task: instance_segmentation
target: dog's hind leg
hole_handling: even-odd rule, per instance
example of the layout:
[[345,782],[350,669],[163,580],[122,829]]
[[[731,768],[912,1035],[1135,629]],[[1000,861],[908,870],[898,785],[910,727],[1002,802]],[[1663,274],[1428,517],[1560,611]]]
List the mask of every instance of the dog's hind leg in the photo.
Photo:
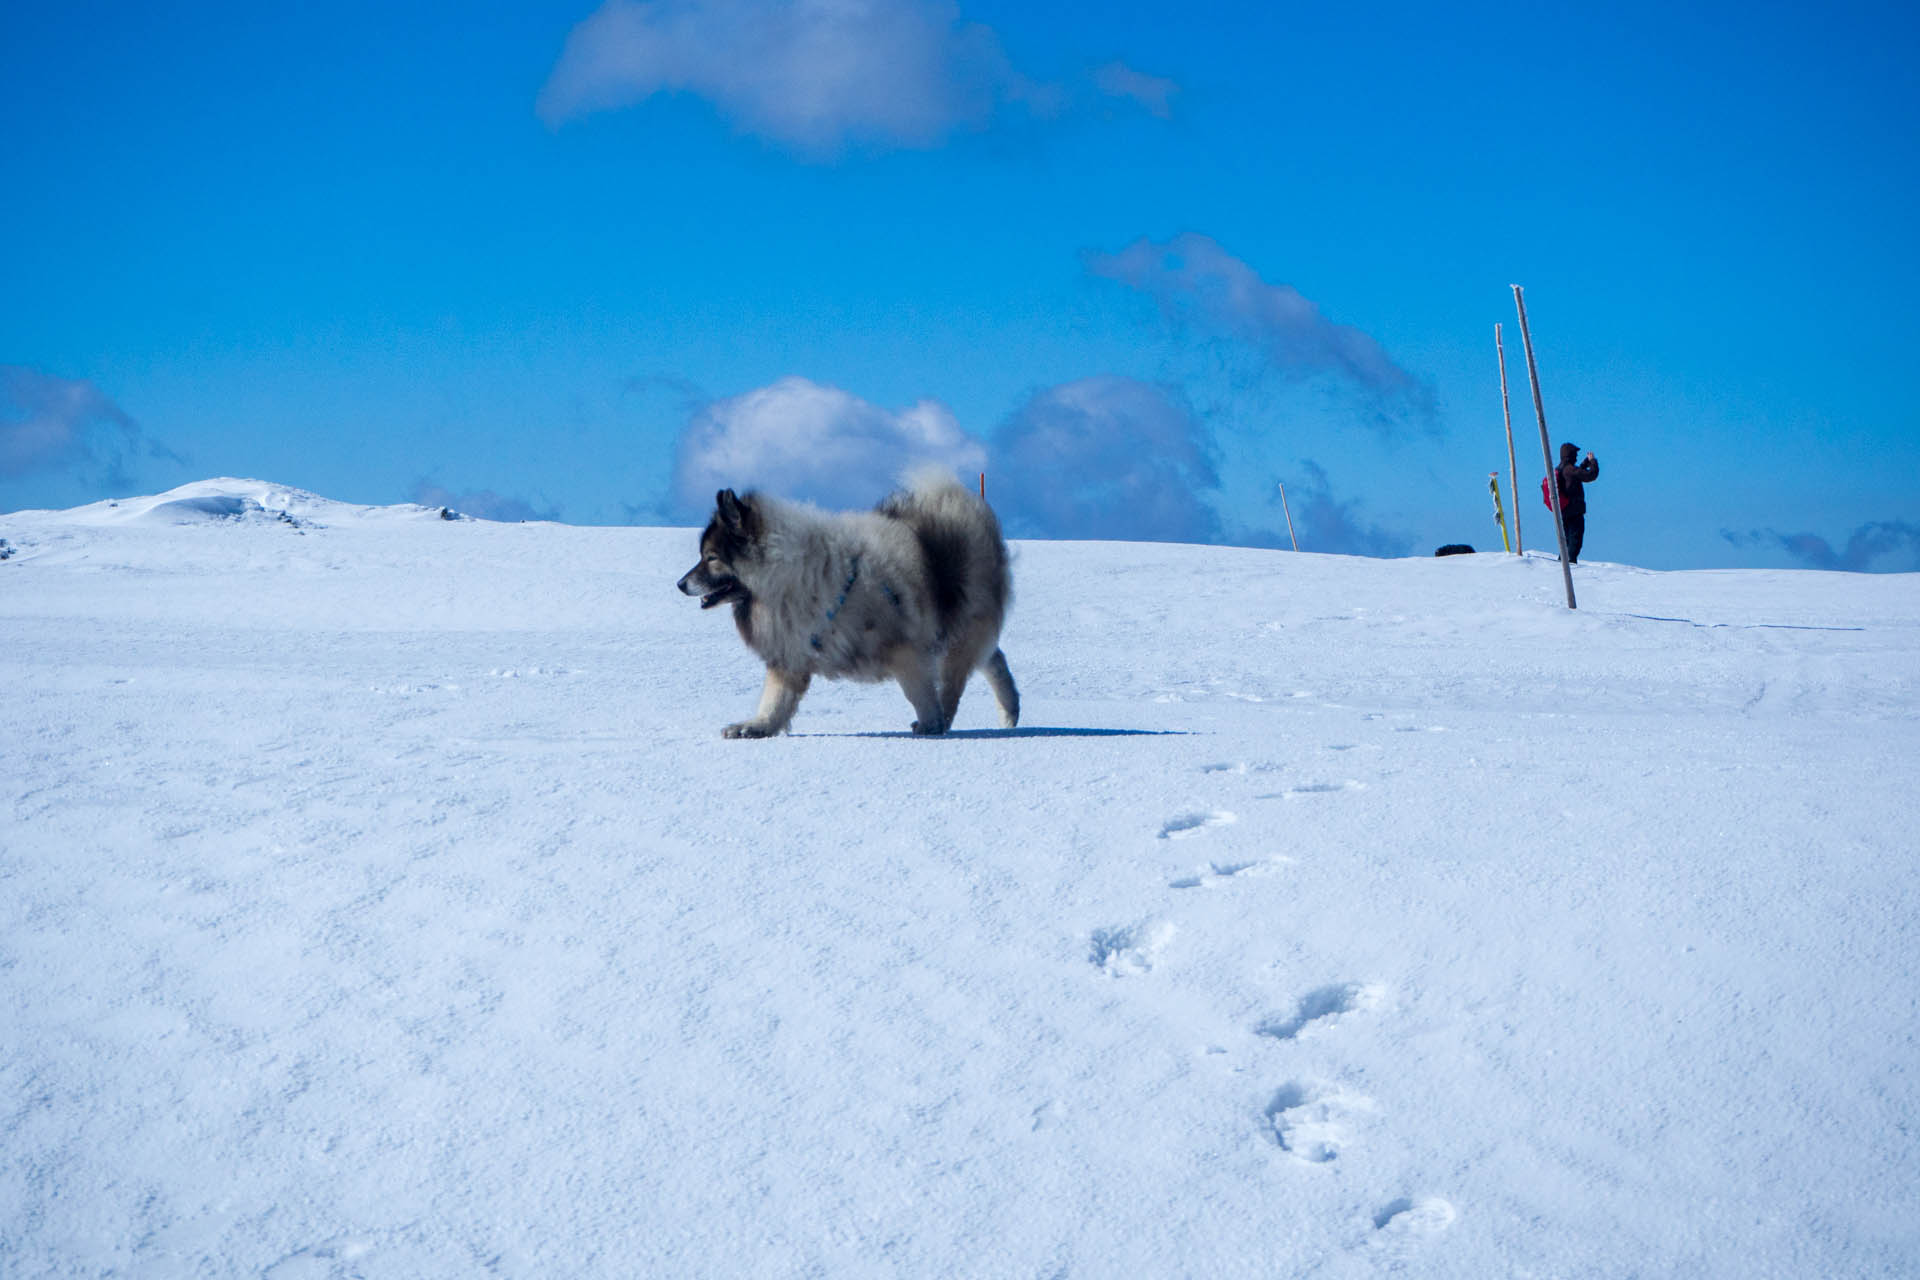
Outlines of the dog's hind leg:
[[1007,728],[1015,728],[1019,719],[1020,704],[1018,691],[1003,652],[997,647],[983,669],[1000,710],[1002,725]]
[[787,729],[801,699],[809,687],[811,676],[807,673],[791,673],[769,668],[755,719],[729,725],[722,731],[725,738],[761,738],[777,735]]
[[891,665],[892,673],[913,706],[918,717],[910,727],[915,734],[942,734],[950,724],[943,711],[931,665],[924,656],[904,646],[897,654]]
[[973,672],[981,663],[983,655],[996,638],[993,622],[982,618],[952,637],[942,659],[940,678],[941,710],[949,727],[953,722],[967,682]]

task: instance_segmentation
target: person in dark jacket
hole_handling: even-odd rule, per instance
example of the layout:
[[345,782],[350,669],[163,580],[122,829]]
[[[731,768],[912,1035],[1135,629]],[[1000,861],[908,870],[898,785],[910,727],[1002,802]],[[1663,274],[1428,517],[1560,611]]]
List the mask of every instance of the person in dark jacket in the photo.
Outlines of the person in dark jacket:
[[1591,451],[1587,452],[1583,461],[1577,462],[1578,447],[1569,441],[1560,447],[1560,460],[1556,475],[1569,560],[1577,564],[1583,542],[1586,508],[1583,485],[1596,479],[1599,472],[1597,461]]

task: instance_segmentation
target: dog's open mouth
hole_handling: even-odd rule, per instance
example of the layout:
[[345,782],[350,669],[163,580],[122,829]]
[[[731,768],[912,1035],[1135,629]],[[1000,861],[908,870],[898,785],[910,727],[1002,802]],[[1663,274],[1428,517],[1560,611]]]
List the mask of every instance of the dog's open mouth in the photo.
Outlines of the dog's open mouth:
[[743,586],[736,580],[730,580],[701,597],[701,609],[709,609],[736,598],[743,598],[747,594]]

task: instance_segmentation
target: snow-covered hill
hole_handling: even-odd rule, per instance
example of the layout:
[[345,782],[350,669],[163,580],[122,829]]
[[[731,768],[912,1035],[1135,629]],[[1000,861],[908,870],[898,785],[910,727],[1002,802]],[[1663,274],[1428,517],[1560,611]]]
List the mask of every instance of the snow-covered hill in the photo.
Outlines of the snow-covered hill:
[[448,509],[407,504],[383,507],[359,507],[327,499],[306,491],[252,480],[220,478],[184,485],[157,496],[107,500],[61,512],[19,512],[16,516],[31,523],[97,527],[228,523],[282,523],[297,527],[376,523],[427,518],[466,518]]
[[1388,561],[1169,545],[1021,543],[1007,651],[1025,696],[1026,725],[1004,734],[976,688],[948,738],[914,740],[898,690],[816,683],[787,739],[723,742],[761,682],[728,622],[672,591],[695,552],[692,531],[448,521],[436,508],[357,508],[259,482],[219,480],[147,499],[0,519],[0,1155],[0,1274],[355,1276],[1352,1276],[1902,1276],[1919,1271],[1920,912],[1920,595],[1913,577],[1579,567],[1580,611],[1562,608],[1557,564],[1495,555]]

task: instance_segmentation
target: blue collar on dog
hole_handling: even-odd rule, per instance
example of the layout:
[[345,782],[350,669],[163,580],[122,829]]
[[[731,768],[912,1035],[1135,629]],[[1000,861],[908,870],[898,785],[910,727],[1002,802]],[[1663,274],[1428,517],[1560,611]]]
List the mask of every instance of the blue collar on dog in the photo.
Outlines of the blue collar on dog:
[[819,652],[823,646],[822,633],[830,626],[840,610],[845,604],[852,588],[858,577],[861,557],[855,556],[853,560],[849,575],[836,601],[826,612],[822,631],[813,633],[810,638],[810,647]]

